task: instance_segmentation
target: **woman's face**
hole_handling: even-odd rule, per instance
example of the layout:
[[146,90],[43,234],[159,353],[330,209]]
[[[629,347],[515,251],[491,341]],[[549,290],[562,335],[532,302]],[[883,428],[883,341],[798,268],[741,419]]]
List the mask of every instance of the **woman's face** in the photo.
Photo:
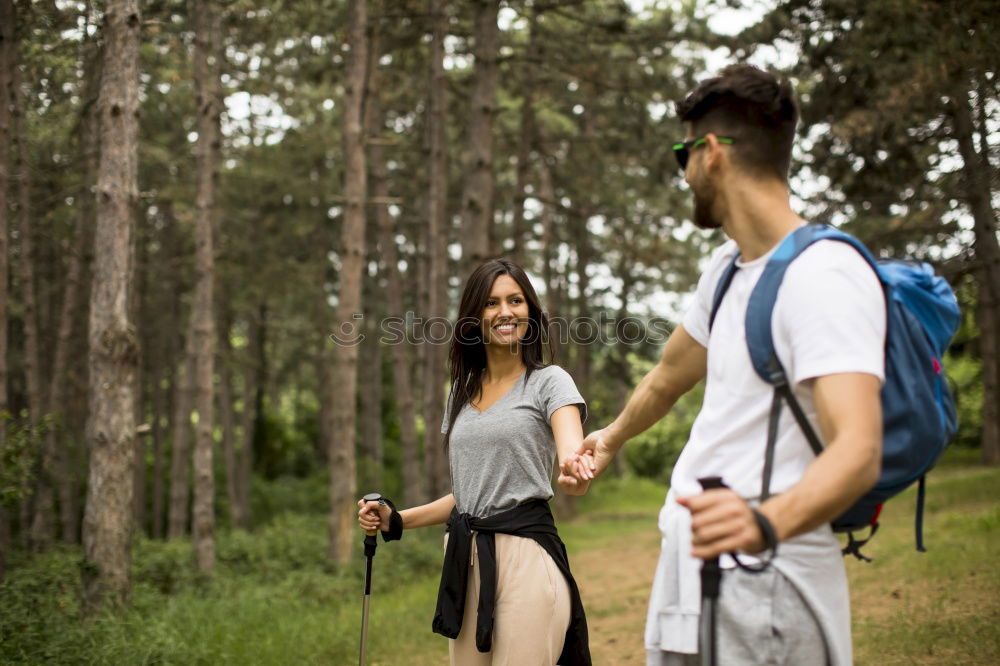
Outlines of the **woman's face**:
[[529,306],[520,286],[510,275],[502,275],[497,277],[492,286],[484,309],[481,316],[483,337],[486,345],[515,346],[527,333],[529,317]]

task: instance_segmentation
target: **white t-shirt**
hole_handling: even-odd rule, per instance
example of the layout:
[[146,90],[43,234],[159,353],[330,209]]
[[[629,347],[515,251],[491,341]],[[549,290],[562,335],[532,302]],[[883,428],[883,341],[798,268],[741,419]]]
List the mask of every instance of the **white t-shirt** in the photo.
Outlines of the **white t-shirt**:
[[[700,610],[699,561],[690,557],[690,515],[674,498],[701,493],[698,477],[717,476],[742,497],[756,500],[760,492],[773,388],[755,373],[746,344],[744,322],[749,297],[772,253],[739,265],[720,307],[709,337],[709,318],[715,290],[724,270],[739,248],[731,240],[717,250],[699,282],[693,303],[682,321],[686,331],[709,351],[704,401],[684,449],[673,470],[670,489],[660,517],[664,548],[652,591],[646,635],[646,648],[689,653],[697,651],[697,621]],[[777,296],[771,323],[775,350],[794,387],[795,394],[820,438],[810,379],[835,373],[868,373],[884,379],[885,302],[882,288],[873,270],[855,249],[842,242],[826,240],[813,244],[789,265]],[[783,543],[774,565],[798,587],[824,628],[833,663],[850,663],[850,622],[846,580],[839,543],[827,524],[816,530]],[[795,485],[816,457],[787,407],[781,413],[770,490],[775,495]],[[732,566],[731,558],[723,558],[722,566]]]

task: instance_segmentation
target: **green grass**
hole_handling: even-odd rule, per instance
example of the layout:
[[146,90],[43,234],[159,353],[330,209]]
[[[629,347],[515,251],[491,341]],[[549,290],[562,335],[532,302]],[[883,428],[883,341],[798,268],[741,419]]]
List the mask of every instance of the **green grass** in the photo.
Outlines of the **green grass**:
[[[0,663],[101,664],[351,664],[357,659],[363,573],[360,552],[351,567],[336,571],[325,562],[325,515],[283,514],[252,534],[222,530],[217,538],[218,570],[210,580],[192,574],[190,544],[137,541],[134,554],[132,607],[122,615],[81,620],[78,601],[79,551],[63,548],[35,558],[13,558],[11,575],[0,587]],[[959,664],[1000,663],[1000,511],[1000,470],[944,463],[929,478],[925,532],[928,553],[914,552],[912,522],[914,494],[912,490],[889,503],[883,517],[883,528],[869,548],[873,564],[850,563],[857,663],[885,665],[918,663]],[[381,544],[375,560],[369,662],[373,664],[441,664],[448,644],[430,631],[442,552],[442,531],[433,529],[408,534],[401,543]],[[644,479],[605,479],[578,503],[578,518],[560,522],[560,530],[573,556],[597,548],[628,546],[628,537],[653,530],[666,487]],[[593,600],[594,618],[622,612],[606,600]],[[637,617],[635,633],[641,635],[641,618]]]
[[996,562],[1000,549],[1000,469],[943,466],[929,475],[924,532],[927,553],[916,552],[914,544],[913,517],[916,492],[912,489],[888,503],[881,519],[883,526],[868,552],[875,559],[871,564],[853,563],[849,564],[854,622],[854,639],[858,664],[1000,664],[1000,567]]

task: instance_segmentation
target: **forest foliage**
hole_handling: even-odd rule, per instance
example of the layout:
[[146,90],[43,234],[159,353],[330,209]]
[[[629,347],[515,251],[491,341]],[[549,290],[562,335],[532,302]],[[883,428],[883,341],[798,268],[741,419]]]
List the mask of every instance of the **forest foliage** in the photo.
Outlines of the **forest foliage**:
[[[945,363],[962,419],[956,446],[979,450],[983,463],[999,464],[1000,266],[996,224],[1000,91],[996,9],[989,0],[945,1],[782,0],[765,4],[753,21],[731,28],[733,1],[516,0],[463,2],[308,0],[200,2],[151,0],[142,4],[138,46],[136,172],[127,309],[135,337],[135,429],[130,450],[133,602],[141,604],[146,586],[168,593],[211,571],[210,559],[199,559],[198,574],[171,548],[148,549],[149,540],[209,539],[219,529],[214,558],[251,576],[351,558],[351,546],[337,545],[347,499],[373,487],[413,504],[443,490],[437,424],[446,389],[440,352],[428,341],[427,316],[452,314],[472,257],[505,254],[526,266],[560,332],[556,361],[569,369],[590,405],[590,428],[607,423],[658,355],[720,234],[694,228],[689,193],[669,147],[684,135],[672,105],[716,67],[744,60],[780,69],[798,88],[802,112],[792,185],[797,208],[809,219],[833,222],[863,238],[876,253],[929,260],[952,282],[963,308],[963,323]],[[102,2],[2,0],[4,93],[0,126],[2,265],[0,540],[10,593],[24,586],[51,591],[52,613],[72,612],[91,460],[87,444],[92,353],[89,341],[99,207],[96,200],[101,124],[107,9]],[[700,387],[660,423],[632,443],[614,473],[666,480],[700,404]],[[365,338],[349,354],[331,341],[350,323]],[[17,575],[36,557],[51,557],[51,579]],[[327,542],[316,513],[330,513]],[[385,331],[399,332],[406,344],[390,344]],[[197,23],[198,12],[214,13],[215,23]]]

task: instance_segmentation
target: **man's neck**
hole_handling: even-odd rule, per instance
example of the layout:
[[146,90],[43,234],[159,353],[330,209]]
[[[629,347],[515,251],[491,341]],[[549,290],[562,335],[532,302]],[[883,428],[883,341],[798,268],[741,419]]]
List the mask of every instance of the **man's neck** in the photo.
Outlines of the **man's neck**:
[[777,180],[767,179],[758,180],[744,177],[733,181],[724,194],[726,207],[723,228],[726,234],[738,244],[742,261],[752,261],[766,254],[793,230],[803,224],[804,220],[790,208],[788,188]]

